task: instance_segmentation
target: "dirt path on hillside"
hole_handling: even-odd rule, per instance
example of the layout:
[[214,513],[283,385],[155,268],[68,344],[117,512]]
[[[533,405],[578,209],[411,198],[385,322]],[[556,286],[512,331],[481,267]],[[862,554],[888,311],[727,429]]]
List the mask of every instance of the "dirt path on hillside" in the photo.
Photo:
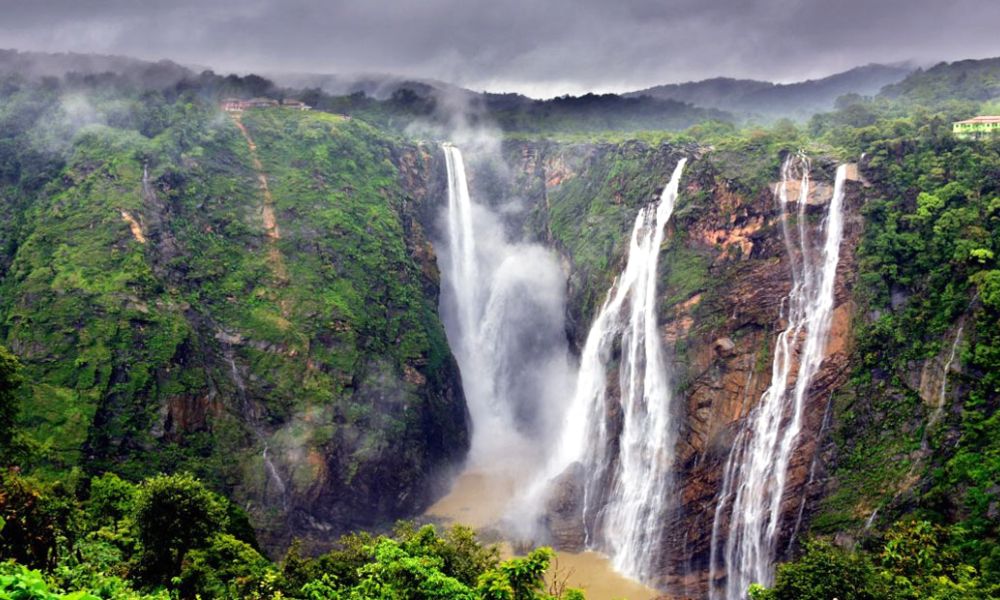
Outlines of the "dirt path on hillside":
[[269,189],[267,177],[257,152],[257,147],[246,127],[242,122],[240,114],[230,114],[231,118],[246,140],[250,154],[252,165],[256,173],[263,200],[262,204],[261,213],[266,235],[268,239],[268,262],[277,281],[281,284],[287,283],[288,279],[286,266],[277,244],[281,237],[280,230],[276,221],[273,205],[273,199]]

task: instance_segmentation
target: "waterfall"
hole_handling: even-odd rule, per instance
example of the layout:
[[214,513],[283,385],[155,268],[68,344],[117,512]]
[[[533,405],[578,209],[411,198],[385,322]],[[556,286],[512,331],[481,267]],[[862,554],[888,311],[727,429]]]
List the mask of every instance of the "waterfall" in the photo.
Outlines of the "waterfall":
[[572,379],[568,343],[565,332],[565,276],[552,253],[539,245],[510,242],[504,221],[488,207],[474,203],[471,196],[462,152],[453,144],[443,144],[448,180],[448,201],[441,228],[444,238],[438,245],[442,277],[441,312],[451,346],[459,365],[473,430],[469,467],[496,471],[535,467],[558,412],[560,394]]
[[449,271],[456,304],[458,308],[458,338],[464,343],[460,351],[466,353],[473,351],[468,346],[474,338],[474,333],[477,326],[477,298],[480,284],[477,279],[476,266],[476,246],[472,223],[472,205],[467,180],[463,156],[457,147],[445,143],[444,148],[448,178],[448,198],[447,225],[450,259]]
[[948,358],[943,366],[937,404],[926,425],[922,442],[922,446],[926,445],[927,436],[927,432],[934,427],[943,415],[947,398],[947,393],[948,375],[956,357],[958,347],[963,335],[964,323],[961,323],[956,332],[950,351]]
[[[245,381],[238,369],[231,345],[225,343],[223,357],[230,368],[231,378],[237,389],[237,398],[240,404],[240,408],[247,424],[251,429],[258,441],[263,447],[261,456],[268,482],[273,483],[275,489],[282,499],[282,505],[286,510],[288,506],[287,486],[277,467],[268,455],[269,447],[264,431],[260,424],[261,418],[260,412],[248,395]],[[270,486],[265,482],[264,494],[268,494]]]
[[[632,578],[648,581],[661,555],[662,527],[671,499],[671,472],[677,428],[672,409],[672,394],[657,324],[656,284],[658,259],[666,225],[672,213],[686,159],[680,159],[657,204],[641,208],[632,229],[626,267],[615,282],[593,322],[584,345],[574,395],[565,417],[565,424],[554,458],[544,474],[548,481],[578,464],[583,466],[582,514],[587,546],[609,553],[616,569]],[[608,378],[617,373],[620,398],[608,393]]]
[[[786,159],[782,169],[782,179],[774,191],[781,211],[781,224],[792,272],[792,287],[781,307],[786,326],[775,341],[770,385],[749,415],[731,450],[723,471],[723,483],[713,521],[710,564],[713,571],[720,566],[725,569],[725,590],[720,590],[712,583],[709,598],[742,599],[751,583],[771,584],[776,545],[789,463],[800,432],[808,389],[824,358],[834,304],[834,289],[843,229],[843,205],[846,164],[837,169],[834,190],[823,225],[825,241],[818,257],[808,238],[806,207],[809,189],[809,161],[802,155]],[[788,223],[788,186],[797,162],[802,170],[797,210],[797,253]],[[728,534],[723,542],[719,536],[728,505]]]

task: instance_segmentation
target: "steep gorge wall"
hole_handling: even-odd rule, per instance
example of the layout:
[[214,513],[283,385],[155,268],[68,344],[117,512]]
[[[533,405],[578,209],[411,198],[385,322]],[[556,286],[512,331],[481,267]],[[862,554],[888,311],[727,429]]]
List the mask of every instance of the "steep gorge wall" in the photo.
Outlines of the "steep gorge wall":
[[[747,197],[733,190],[730,184],[706,173],[687,188],[696,197],[703,191],[712,199],[704,211],[689,222],[675,222],[676,231],[686,231],[684,248],[710,256],[707,289],[667,310],[664,341],[677,349],[678,378],[687,411],[678,466],[681,476],[681,503],[674,523],[666,529],[676,534],[663,543],[680,550],[664,568],[666,588],[698,597],[704,596],[709,572],[710,545],[718,491],[722,488],[722,472],[737,432],[746,425],[746,418],[770,384],[772,353],[777,334],[785,327],[781,311],[791,286],[791,268],[779,225],[780,217],[771,186]],[[777,558],[788,558],[792,540],[822,492],[823,464],[818,455],[829,421],[832,396],[848,379],[854,305],[852,292],[856,275],[855,249],[861,234],[860,206],[864,193],[856,175],[847,184],[845,228],[835,284],[833,320],[824,361],[807,392],[803,427],[789,465],[777,546]],[[823,239],[820,224],[832,194],[832,163],[816,169],[807,212],[812,239]],[[722,521],[719,533],[725,539],[729,515]],[[696,313],[701,302],[707,303],[703,313]]]
[[[782,326],[781,305],[791,286],[791,271],[780,227],[778,206],[773,194],[781,156],[748,157],[694,147],[650,146],[634,142],[623,144],[592,144],[510,143],[504,148],[507,170],[482,165],[478,183],[482,195],[517,199],[527,206],[523,217],[512,223],[559,251],[569,272],[570,338],[580,346],[598,304],[622,266],[628,232],[638,207],[655,199],[680,155],[693,157],[682,181],[681,195],[664,244],[659,287],[660,332],[670,358],[683,416],[678,454],[678,509],[670,518],[658,585],[679,596],[706,597],[710,574],[709,554],[713,520],[724,464],[737,432],[771,381],[771,347]],[[863,228],[859,211],[866,190],[855,167],[851,169],[847,191],[845,232],[836,280],[833,326],[827,348],[827,358],[809,390],[805,422],[789,471],[778,554],[787,557],[794,532],[806,525],[823,491],[826,474],[821,449],[828,439],[831,397],[847,380],[854,308],[852,293],[857,268],[854,252]],[[812,234],[820,235],[819,222],[832,195],[834,162],[820,157],[815,163],[807,213]],[[571,499],[565,498],[555,505],[570,508],[568,515],[556,515],[556,545],[578,550],[583,542],[578,524],[574,525]]]
[[245,113],[245,137],[225,114],[192,114],[185,126],[150,139],[130,131],[102,127],[78,138],[64,172],[24,212],[25,232],[0,283],[0,339],[24,360],[31,383],[24,416],[43,448],[42,469],[54,471],[79,465],[92,474],[110,469],[134,478],[161,471],[190,470],[233,496],[250,514],[266,545],[277,550],[294,535],[320,546],[347,529],[375,526],[424,509],[443,482],[443,473],[463,457],[468,444],[466,415],[458,371],[437,316],[438,272],[418,211],[427,196],[440,193],[437,170],[416,147],[393,141],[365,124],[330,115],[277,110]]

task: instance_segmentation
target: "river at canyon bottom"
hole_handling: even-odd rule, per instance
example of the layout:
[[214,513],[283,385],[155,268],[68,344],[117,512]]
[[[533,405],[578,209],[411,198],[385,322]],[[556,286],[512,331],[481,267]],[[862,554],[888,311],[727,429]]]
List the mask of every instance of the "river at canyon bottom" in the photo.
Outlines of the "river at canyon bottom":
[[[430,520],[444,524],[457,523],[465,525],[487,534],[492,530],[503,536],[503,531],[497,531],[500,519],[509,501],[517,490],[517,480],[509,474],[472,470],[463,473],[456,479],[450,492],[429,508],[424,515]],[[588,600],[649,600],[662,595],[655,590],[622,575],[614,570],[609,559],[600,553],[590,551],[575,553],[557,551],[556,556],[549,570],[550,575],[565,581],[566,586],[582,589]],[[504,558],[512,556],[513,551],[509,543],[503,542],[500,548]]]

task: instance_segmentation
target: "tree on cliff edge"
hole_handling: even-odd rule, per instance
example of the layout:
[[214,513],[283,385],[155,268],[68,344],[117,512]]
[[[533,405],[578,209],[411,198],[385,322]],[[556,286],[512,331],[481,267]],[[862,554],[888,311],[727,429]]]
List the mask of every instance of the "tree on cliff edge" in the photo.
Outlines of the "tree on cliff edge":
[[0,466],[10,465],[19,454],[21,446],[17,432],[17,417],[19,409],[19,400],[17,394],[17,388],[22,384],[21,369],[20,364],[16,357],[5,348],[0,345]]

